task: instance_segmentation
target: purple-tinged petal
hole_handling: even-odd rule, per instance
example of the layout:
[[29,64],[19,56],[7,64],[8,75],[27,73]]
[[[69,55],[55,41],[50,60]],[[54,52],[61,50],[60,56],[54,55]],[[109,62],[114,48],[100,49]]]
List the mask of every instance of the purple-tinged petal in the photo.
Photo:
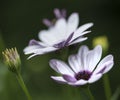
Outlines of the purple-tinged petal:
[[92,50],[88,52],[87,57],[88,70],[92,72],[93,71],[100,60],[102,55],[102,47],[99,45],[97,46]]
[[34,52],[35,53],[39,55],[42,53],[43,54],[44,53],[53,52],[51,51],[55,51],[59,48],[50,47],[46,47],[46,48],[39,49]]
[[106,67],[107,66],[103,67],[98,73],[95,74],[100,74],[101,72],[101,74],[105,71]]
[[66,10],[64,9],[62,9],[61,12],[63,18],[66,18],[67,14]]
[[67,10],[63,9],[60,11],[57,7],[55,10],[54,8],[54,13],[56,18],[58,19],[62,18],[66,18],[66,11]]
[[102,73],[103,74],[109,71],[113,66],[114,62],[112,61],[108,62],[105,66],[104,64],[103,70],[102,68],[97,74]]
[[73,38],[74,39],[82,35],[82,34],[85,35],[82,33],[88,29],[93,26],[93,23],[88,23],[86,24],[85,24],[81,26],[76,30],[74,35]]
[[79,35],[78,37],[82,36],[91,32],[92,31],[85,31],[80,34]]
[[71,41],[72,38],[74,34],[74,32],[71,34],[70,35],[65,42],[65,46],[68,46],[70,41]]
[[65,41],[63,41],[59,43],[52,45],[56,48],[60,48],[58,49],[65,47]]
[[112,55],[109,55],[104,58],[102,60],[98,65],[96,68],[93,73],[97,73],[95,74],[102,72],[102,74],[106,73],[107,72],[112,68],[114,64],[113,57]]
[[48,47],[42,48],[38,46],[29,46],[25,48],[24,51],[25,54],[33,54],[27,59],[29,59],[37,55],[40,55],[50,52],[57,50],[57,48],[52,47]]
[[64,37],[61,39],[65,38],[66,32],[67,28],[66,30],[67,25],[66,20],[63,18],[59,19],[56,21],[54,28],[55,26],[56,31],[56,35],[58,35],[58,39],[61,35],[62,36]]
[[51,21],[47,19],[43,19],[43,24],[44,24],[48,27],[54,26],[53,25]]
[[[91,32],[92,31],[86,31],[84,32],[80,34],[78,34],[80,35],[76,37],[74,36],[72,37],[71,42],[74,42],[79,43],[77,42],[75,41],[79,41],[79,39],[80,39],[84,38],[82,39],[87,38],[82,36],[84,35]],[[80,40],[80,42],[81,42],[81,41]]]
[[66,36],[66,20],[62,18],[58,20],[57,20],[54,26],[48,29],[49,30],[44,30],[40,31],[38,35],[40,40],[49,45],[52,46],[55,44],[59,43],[65,40],[66,38],[65,34]]
[[59,49],[69,45],[69,41],[70,41],[74,33],[73,33],[65,40],[67,41],[63,41],[59,43],[52,45],[56,48],[60,48]]
[[89,50],[87,46],[84,45],[79,48],[77,56],[78,55],[80,57],[81,67],[83,67],[84,70],[88,70],[87,61],[86,63],[87,57],[86,55],[88,54]]
[[40,47],[43,48],[47,45],[39,41],[37,41],[33,39],[32,38],[29,42],[29,46],[35,46],[35,45]]
[[81,80],[74,82],[76,83],[70,83],[70,82],[67,84],[74,86],[79,86],[87,84],[88,81],[81,79]]
[[37,45],[31,45],[33,46],[28,46],[23,50],[25,54],[29,54],[33,53],[37,50],[41,49],[41,46]]
[[37,41],[33,39],[29,41],[29,45],[39,45],[38,42],[39,41]]
[[56,33],[57,35],[56,30],[56,29],[52,27],[53,28],[51,28],[47,30],[43,30],[39,32],[38,36],[40,40],[46,44],[49,44],[47,45],[51,46],[60,40],[59,39],[58,37],[57,39]]
[[79,71],[83,70],[83,66],[82,66],[80,61],[80,57],[76,55],[70,55],[68,59],[69,64],[73,71],[76,73],[81,72]]
[[114,62],[112,60],[111,63],[108,64],[106,68],[103,72],[103,74],[104,74],[111,70],[114,64]]
[[88,83],[93,83],[100,79],[102,76],[102,74],[93,74],[89,80],[88,79]]
[[84,41],[87,40],[87,37],[79,37],[79,38],[72,41],[72,43],[71,41],[69,45],[71,45],[79,43]]
[[78,26],[79,22],[79,17],[78,13],[72,13],[68,19],[67,24],[67,32],[68,36],[76,30]]
[[54,13],[56,18],[58,18],[58,19],[62,17],[60,10],[57,8],[55,10],[54,8]]
[[74,76],[74,73],[65,62],[59,60],[54,59],[50,60],[49,64],[51,65],[49,66],[57,72],[61,74],[64,74]]
[[63,84],[68,82],[62,78],[64,77],[58,76],[51,76],[52,79],[59,83],[62,83]]
[[68,75],[62,75],[64,79],[68,82],[73,82],[73,83],[77,81],[75,78],[75,77]]

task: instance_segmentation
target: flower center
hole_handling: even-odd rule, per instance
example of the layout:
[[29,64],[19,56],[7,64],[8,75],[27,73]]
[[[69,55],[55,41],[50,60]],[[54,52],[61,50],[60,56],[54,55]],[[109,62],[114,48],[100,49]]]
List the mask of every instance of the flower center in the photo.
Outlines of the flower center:
[[76,79],[78,80],[82,79],[87,80],[91,77],[92,73],[88,71],[80,71],[82,72],[78,72],[75,76]]
[[54,45],[55,48],[60,48],[58,49],[65,47],[65,41],[63,41],[59,43]]

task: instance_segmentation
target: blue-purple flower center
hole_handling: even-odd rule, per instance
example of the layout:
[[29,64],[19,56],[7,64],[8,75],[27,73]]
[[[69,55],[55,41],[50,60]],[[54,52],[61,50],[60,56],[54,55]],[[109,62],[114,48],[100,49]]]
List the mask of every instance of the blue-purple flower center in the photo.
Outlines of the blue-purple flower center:
[[75,76],[76,79],[78,80],[82,79],[87,80],[89,80],[90,76],[91,78],[92,72],[86,71],[80,71],[82,72],[78,72]]

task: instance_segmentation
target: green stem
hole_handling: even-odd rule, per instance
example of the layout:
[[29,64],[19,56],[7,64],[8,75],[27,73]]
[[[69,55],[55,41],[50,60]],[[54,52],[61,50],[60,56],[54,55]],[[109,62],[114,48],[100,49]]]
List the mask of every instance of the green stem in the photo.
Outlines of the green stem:
[[105,74],[103,77],[104,88],[105,94],[107,100],[110,100],[111,96],[111,91],[109,79],[108,74]]
[[94,100],[94,98],[89,88],[89,86],[87,86],[86,90],[88,95],[89,95],[90,100]]
[[17,75],[17,78],[20,85],[28,99],[28,100],[32,100],[32,99],[28,91],[26,86],[20,73],[19,72],[15,75]]

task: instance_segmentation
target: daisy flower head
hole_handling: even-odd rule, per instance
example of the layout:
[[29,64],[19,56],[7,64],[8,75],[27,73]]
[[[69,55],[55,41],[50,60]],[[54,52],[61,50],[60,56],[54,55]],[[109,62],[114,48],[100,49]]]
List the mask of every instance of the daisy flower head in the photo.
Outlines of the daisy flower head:
[[107,73],[113,66],[114,62],[113,60],[113,56],[112,55],[108,55],[105,57],[100,61],[102,53],[102,49],[100,45],[96,46],[93,50],[89,50],[87,46],[81,46],[77,54],[69,56],[68,61],[69,65],[68,66],[65,62],[58,60],[54,59],[50,60],[50,62],[49,63],[51,68],[57,72],[61,74],[61,76],[51,76],[52,79],[60,83],[63,83],[68,84],[74,86],[84,85],[87,84],[95,82],[101,78],[103,74]]
[[24,53],[26,54],[30,54],[32,55],[28,58],[30,58],[34,56],[43,54],[57,50],[68,46],[71,45],[78,43],[79,43],[86,40],[87,38],[88,37],[84,37],[84,35],[91,32],[92,31],[88,31],[89,28],[93,26],[93,23],[88,23],[83,25],[79,27],[78,28],[79,21],[79,17],[78,13],[73,13],[68,17],[68,19],[63,18],[65,17],[61,17],[57,20],[56,21],[54,25],[50,27],[46,30],[41,30],[38,35],[38,39],[39,37],[40,41],[33,40],[35,39],[30,40],[29,45],[24,49]]

